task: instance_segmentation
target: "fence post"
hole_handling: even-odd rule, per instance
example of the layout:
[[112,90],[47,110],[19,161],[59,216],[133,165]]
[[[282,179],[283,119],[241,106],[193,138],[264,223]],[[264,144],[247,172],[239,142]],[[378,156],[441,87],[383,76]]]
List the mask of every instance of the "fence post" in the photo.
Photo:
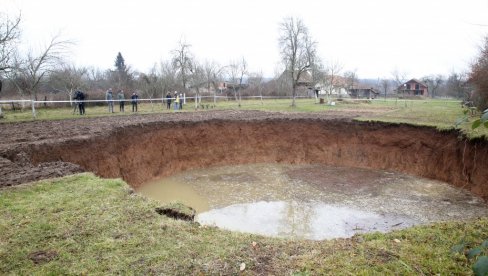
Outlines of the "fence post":
[[35,105],[35,101],[31,100],[32,112],[33,118],[36,119],[36,114]]

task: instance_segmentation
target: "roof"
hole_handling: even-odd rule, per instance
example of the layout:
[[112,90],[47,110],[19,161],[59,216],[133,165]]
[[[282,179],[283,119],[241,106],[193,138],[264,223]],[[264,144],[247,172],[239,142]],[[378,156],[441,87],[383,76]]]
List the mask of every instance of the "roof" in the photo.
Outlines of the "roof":
[[402,90],[404,85],[408,83],[417,83],[427,88],[429,87],[423,82],[417,79],[414,78],[410,80],[397,87],[397,90]]
[[415,82],[420,84],[426,87],[428,87],[428,85],[421,81],[417,79],[414,78],[412,79],[406,83],[411,82]]

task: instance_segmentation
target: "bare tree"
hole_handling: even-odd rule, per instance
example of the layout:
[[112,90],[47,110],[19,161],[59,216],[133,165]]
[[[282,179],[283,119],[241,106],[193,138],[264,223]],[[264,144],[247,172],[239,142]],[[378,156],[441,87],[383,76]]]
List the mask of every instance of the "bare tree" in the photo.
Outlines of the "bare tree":
[[87,75],[87,89],[90,90],[102,89],[107,87],[106,81],[107,83],[107,81],[103,71],[102,71],[98,68],[93,67],[89,67],[85,70],[87,70],[86,77]]
[[[356,71],[348,71],[344,73],[344,77],[346,82],[346,88],[349,92],[357,86],[358,79]],[[358,96],[360,95],[356,94],[357,97],[360,97]]]
[[397,96],[398,98],[398,93],[400,92],[404,93],[404,89],[401,89],[401,91],[398,91],[401,85],[402,85],[406,82],[407,78],[407,74],[404,72],[397,69],[396,69],[391,72],[396,88]]
[[190,69],[191,74],[190,79],[190,87],[194,89],[195,89],[195,109],[197,109],[198,105],[201,100],[201,96],[200,89],[205,86],[206,86],[207,82],[206,81],[206,76],[204,67],[198,62],[194,60]]
[[177,77],[177,72],[172,65],[172,62],[162,61],[159,64],[159,69],[158,74],[160,77],[159,84],[160,90],[161,88],[162,93],[166,93],[176,89],[177,83],[178,82]]
[[399,69],[394,69],[391,73],[392,76],[396,86],[398,87],[404,83],[406,82],[407,77],[407,73],[402,71],[397,70]]
[[431,97],[433,98],[437,95],[436,93],[438,89],[441,86],[444,81],[443,76],[439,74],[440,75],[430,76],[429,76],[422,78],[422,81],[427,84],[428,87],[430,92]]
[[216,92],[218,89],[218,82],[222,79],[222,75],[224,71],[225,67],[223,67],[214,62],[207,61],[203,64],[204,76],[207,87],[207,91],[210,91],[212,86],[213,87],[214,93],[214,103],[215,105],[216,97]]
[[14,73],[14,83],[21,93],[27,95],[36,100],[37,98],[38,86],[42,80],[54,70],[60,63],[61,65],[69,47],[74,43],[68,40],[62,40],[58,34],[52,38],[50,42],[38,55],[34,54],[32,50],[29,51],[25,59],[16,58],[16,68],[13,69]]
[[13,63],[13,58],[15,54],[16,48],[20,34],[20,26],[21,18],[20,14],[17,18],[11,19],[2,13],[0,13],[0,93],[2,89],[2,79],[8,71],[12,69]]
[[380,86],[384,93],[384,94],[385,100],[387,96],[387,92],[389,88],[390,84],[390,80],[385,78],[380,80]]
[[64,64],[61,68],[52,72],[49,77],[49,84],[55,88],[63,91],[67,94],[68,98],[72,106],[72,101],[75,89],[80,89],[84,86],[86,86],[84,77],[87,77],[88,73],[87,68],[78,68],[73,65],[68,64]]
[[238,101],[238,105],[240,108],[241,104],[241,90],[243,87],[243,82],[244,78],[248,73],[247,68],[247,64],[246,60],[243,58],[239,61],[232,61],[228,67],[228,78],[231,84],[230,84],[234,93],[235,100]]
[[[138,89],[142,90],[142,95],[144,98],[148,98],[152,99],[157,97],[159,93],[159,86],[161,79],[157,72],[157,70],[156,65],[147,73],[148,74],[144,73],[139,74],[139,76],[137,84]],[[161,92],[161,99],[163,96],[163,92]]]
[[192,65],[194,57],[190,51],[191,45],[182,40],[181,39],[178,45],[178,48],[172,51],[172,64],[174,68],[178,71],[178,76],[183,86],[183,89],[187,89],[188,84],[190,76],[190,71],[193,65]]
[[[339,77],[341,72],[343,68],[343,66],[340,62],[336,61],[332,61],[327,64],[325,71],[324,78],[324,87],[327,94],[327,98],[329,99],[332,92],[342,87],[344,84],[340,82]],[[356,76],[353,77],[356,78]]]
[[251,88],[255,91],[255,95],[258,96],[262,97],[263,83],[263,73],[261,72],[252,72],[254,73],[249,73],[248,83],[250,87]]
[[469,100],[470,96],[469,92],[470,92],[467,85],[467,81],[468,77],[466,73],[460,73],[452,72],[446,81],[446,87],[448,91],[447,93],[451,96],[453,96],[457,98],[465,100]]
[[280,24],[280,33],[279,42],[282,60],[285,67],[285,73],[290,74],[292,85],[292,107],[296,106],[295,100],[296,96],[296,91],[301,75],[314,65],[310,62],[315,62],[315,57],[310,55],[316,55],[316,43],[311,38],[308,32],[308,28],[306,27],[301,19],[292,17],[286,17]]

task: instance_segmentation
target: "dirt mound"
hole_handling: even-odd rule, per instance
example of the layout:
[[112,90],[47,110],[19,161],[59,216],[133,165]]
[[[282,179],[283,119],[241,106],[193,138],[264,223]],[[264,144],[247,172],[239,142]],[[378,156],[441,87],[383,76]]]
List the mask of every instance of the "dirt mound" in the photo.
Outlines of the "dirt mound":
[[155,177],[169,175],[183,170],[210,166],[264,162],[309,163],[390,170],[441,180],[463,187],[484,198],[488,199],[488,146],[485,140],[467,141],[459,137],[459,133],[453,131],[441,132],[431,128],[377,123],[353,122],[351,118],[360,114],[306,113],[274,113],[250,111],[215,111],[209,112],[108,117],[91,119],[2,125],[0,153],[2,167],[0,171],[0,187],[51,176],[42,174],[35,169],[25,173],[25,169],[47,166],[53,170],[58,169],[63,174],[75,172],[76,168],[66,164],[76,164],[103,177],[121,177],[135,187]]

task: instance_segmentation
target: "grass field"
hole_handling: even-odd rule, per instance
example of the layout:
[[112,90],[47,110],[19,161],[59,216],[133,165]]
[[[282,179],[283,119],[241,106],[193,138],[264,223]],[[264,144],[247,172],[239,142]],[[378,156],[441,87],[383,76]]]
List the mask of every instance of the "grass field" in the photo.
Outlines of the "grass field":
[[[459,128],[470,137],[488,136],[488,129],[482,127],[475,130],[471,130],[471,123],[478,118],[480,114],[473,114],[468,121],[456,127],[456,121],[464,116],[460,102],[451,100],[400,100],[390,99],[386,100],[380,99],[369,101],[365,100],[359,101],[349,100],[335,101],[335,106],[316,103],[315,99],[298,99],[296,107],[291,107],[291,99],[267,99],[263,100],[242,100],[240,108],[237,102],[232,100],[228,101],[221,100],[217,102],[203,102],[204,110],[224,109],[256,110],[286,112],[318,112],[337,111],[345,113],[356,110],[371,111],[376,114],[371,116],[358,118],[358,120],[390,122],[432,126],[441,129]],[[74,113],[71,107],[62,108],[36,108],[36,120],[52,120],[77,118],[81,116]],[[132,114],[130,104],[126,104],[125,112],[119,112],[117,103],[114,107],[115,113],[108,113],[108,106],[86,106],[86,117],[111,116],[128,116]],[[4,110],[4,117],[0,122],[34,121],[30,107],[20,111]],[[139,104],[139,114],[164,113],[175,112],[167,109],[160,101],[151,103],[145,102]],[[192,112],[196,110],[193,102],[188,102],[182,111],[177,112]]]
[[243,274],[307,275],[326,274],[351,274],[356,275],[389,274],[403,275],[416,274],[471,274],[471,263],[463,254],[451,252],[451,247],[463,240],[468,248],[478,245],[488,237],[488,220],[484,218],[475,221],[440,223],[432,225],[415,227],[386,234],[375,233],[357,236],[352,239],[342,239],[318,242],[268,238],[247,234],[234,233],[210,227],[201,227],[194,223],[178,221],[161,216],[154,211],[157,203],[134,194],[123,181],[101,179],[89,173],[56,179],[0,190],[0,274],[35,274],[39,275],[80,274],[163,274],[168,275],[239,274],[242,263],[246,264]]

